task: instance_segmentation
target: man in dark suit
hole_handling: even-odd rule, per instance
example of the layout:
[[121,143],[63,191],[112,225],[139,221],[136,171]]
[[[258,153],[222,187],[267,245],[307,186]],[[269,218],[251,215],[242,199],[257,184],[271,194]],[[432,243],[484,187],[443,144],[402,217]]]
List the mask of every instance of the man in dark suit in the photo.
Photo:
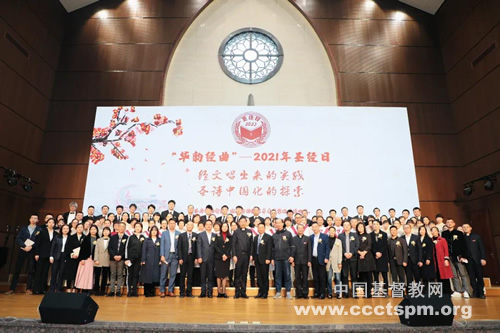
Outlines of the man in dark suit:
[[[197,234],[192,231],[194,226],[193,222],[189,221],[186,225],[186,232],[180,234],[178,242],[178,251],[180,270],[180,296],[181,298],[185,296],[193,298],[192,291],[192,279],[194,264],[197,260],[196,250],[197,248]],[[186,286],[186,275],[187,277],[187,289]]]
[[239,228],[233,233],[232,242],[233,247],[232,249],[233,261],[235,265],[235,275],[234,280],[235,290],[235,294],[234,298],[248,298],[246,291],[247,276],[249,264],[249,261],[253,260],[252,253],[253,242],[252,241],[252,232],[247,226],[247,217],[241,217],[239,223]]
[[213,213],[213,209],[212,205],[207,205],[205,209],[205,215],[201,216],[200,218],[200,222],[204,223],[208,220],[210,219],[210,215]]
[[325,265],[328,263],[329,259],[330,252],[328,236],[320,232],[320,227],[317,222],[313,222],[312,227],[313,233],[310,237],[311,244],[312,250],[312,270],[315,288],[315,290],[313,298],[325,299],[326,289],[326,270]]
[[228,212],[229,209],[227,205],[223,205],[221,208],[221,213],[222,215],[217,218],[216,221],[221,224],[227,222],[227,218]]
[[351,233],[351,224],[349,221],[345,221],[343,224],[344,231],[338,236],[342,243],[343,254],[342,261],[342,283],[347,290],[347,294],[343,296],[347,298],[349,297],[349,292],[348,288],[349,284],[349,275],[350,273],[351,283],[358,281],[357,280],[357,253],[359,246],[359,241],[357,233]]
[[311,245],[310,238],[304,235],[305,226],[302,224],[298,224],[297,229],[298,235],[295,237],[293,237],[293,243],[295,248],[294,257],[294,261],[292,265],[294,268],[295,274],[296,298],[300,298],[309,299],[308,294],[309,290],[308,283],[308,277],[309,267],[311,267],[312,255],[312,250]]
[[199,297],[202,298],[207,297],[212,298],[214,274],[214,264],[215,240],[216,234],[212,232],[212,221],[208,219],[205,223],[205,230],[198,234],[197,243],[197,253],[198,261],[200,265],[201,285],[201,293]]
[[125,249],[128,236],[125,233],[125,223],[121,222],[119,225],[117,234],[111,236],[109,241],[108,250],[110,257],[110,293],[106,296],[115,296],[115,286],[116,288],[116,296],[121,297],[121,290],[123,283],[123,276],[125,253]]
[[[374,273],[374,281],[377,282],[377,281],[381,283],[380,278],[380,274],[382,277],[384,285],[385,283],[385,288],[382,288],[382,291],[389,287],[388,282],[388,250],[387,246],[388,244],[388,238],[387,233],[380,230],[380,224],[379,220],[375,220],[372,224],[373,232],[370,234],[372,238],[371,247],[372,252],[375,259],[376,266],[376,270]],[[375,293],[379,292],[379,296],[381,296],[380,291],[374,290]]]
[[50,262],[49,260],[52,243],[55,238],[57,234],[54,229],[55,223],[54,219],[51,217],[46,220],[45,228],[42,228],[41,232],[36,236],[34,247],[34,251],[36,264],[36,269],[34,279],[33,294],[45,294],[45,290],[47,285],[48,273],[50,266]]
[[442,237],[445,238],[448,244],[449,252],[449,257],[451,261],[451,265],[453,276],[452,280],[454,292],[451,297],[459,297],[462,292],[464,298],[469,298],[472,293],[472,289],[470,285],[469,277],[467,272],[466,265],[468,261],[468,251],[467,246],[463,232],[459,231],[455,229],[455,223],[452,218],[448,218],[446,221],[447,230],[442,232]]
[[272,247],[272,240],[271,236],[265,233],[265,224],[261,222],[258,226],[258,235],[254,237],[253,253],[253,257],[257,273],[257,284],[259,288],[258,295],[254,298],[261,298],[265,299],[268,297],[269,283],[269,265],[271,261]]
[[82,222],[84,223],[88,220],[90,220],[94,222],[98,219],[96,218],[98,217],[94,216],[95,208],[93,205],[89,205],[87,211],[87,215],[83,217]]
[[388,210],[389,214],[389,218],[388,218],[390,225],[393,225],[394,223],[397,219],[396,214],[396,210],[393,208],[391,208]]
[[173,200],[169,200],[168,203],[168,209],[161,212],[161,220],[167,219],[166,218],[168,214],[171,214],[173,219],[177,222],[179,214],[176,210],[175,212],[175,208],[176,202]]
[[69,205],[69,211],[62,214],[64,218],[64,220],[66,224],[70,224],[76,217],[78,205],[77,203],[73,201]]
[[468,259],[467,268],[469,275],[470,280],[473,291],[472,297],[477,297],[483,299],[485,298],[484,292],[483,269],[486,264],[486,253],[485,248],[483,242],[481,238],[478,234],[472,233],[472,228],[470,224],[467,223],[462,225],[468,250]]
[[357,211],[357,218],[361,221],[366,225],[368,224],[368,216],[364,215],[364,207],[363,205],[359,205],[356,207]]
[[453,277],[451,280],[453,284],[453,291],[452,297],[459,297],[462,292],[464,298],[469,298],[473,293],[469,279],[469,274],[467,274],[467,269],[466,267],[468,260],[469,262],[467,245],[464,234],[455,228],[455,221],[450,218],[446,220],[446,230],[441,235],[448,243],[448,250],[451,263],[451,269],[453,273]]
[[103,219],[107,219],[109,212],[109,206],[105,205],[104,204],[101,208],[101,215],[99,215],[96,219],[98,220],[103,217],[105,218]]
[[341,217],[342,223],[346,222],[350,222],[351,218],[348,214],[349,212],[348,213],[348,208],[346,207],[342,207],[341,212],[342,216]]
[[17,286],[19,276],[27,260],[28,264],[28,277],[26,291],[30,295],[32,292],[34,271],[35,271],[34,245],[26,245],[26,241],[29,240],[35,243],[37,235],[41,232],[42,228],[37,225],[39,219],[38,214],[31,214],[29,221],[29,225],[20,229],[16,238],[16,246],[20,248],[17,260],[9,291],[4,294],[8,295],[13,294]]
[[[247,217],[244,215],[243,214],[243,207],[241,206],[237,206],[236,209],[236,215],[234,219],[237,223],[239,223],[240,219],[245,218]],[[248,220],[247,223],[248,225]]]
[[407,265],[405,268],[407,283],[409,286],[413,280],[417,283],[420,281],[420,269],[423,265],[422,260],[422,251],[420,243],[418,240],[418,236],[412,233],[412,228],[410,224],[405,224],[403,227],[404,234],[402,238],[404,239],[408,248],[408,260]]
[[252,228],[254,227],[254,223],[256,219],[259,219],[260,221],[264,221],[262,220],[264,219],[259,216],[260,212],[260,208],[257,206],[256,205],[253,209],[253,216],[249,218],[249,227]]

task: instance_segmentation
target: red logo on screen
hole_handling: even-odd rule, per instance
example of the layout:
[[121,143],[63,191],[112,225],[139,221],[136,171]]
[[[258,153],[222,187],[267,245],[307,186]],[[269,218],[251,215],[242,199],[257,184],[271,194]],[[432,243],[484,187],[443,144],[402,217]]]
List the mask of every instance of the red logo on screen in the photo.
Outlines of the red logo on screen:
[[233,122],[232,129],[233,136],[236,142],[241,145],[248,148],[255,148],[265,143],[269,136],[271,130],[269,121],[262,115],[256,112],[245,112],[237,117]]

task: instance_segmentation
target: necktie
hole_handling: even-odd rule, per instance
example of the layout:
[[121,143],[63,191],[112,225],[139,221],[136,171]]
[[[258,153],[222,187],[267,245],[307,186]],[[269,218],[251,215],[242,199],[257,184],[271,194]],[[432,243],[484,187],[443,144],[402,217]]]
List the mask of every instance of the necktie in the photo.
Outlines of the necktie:
[[257,250],[257,256],[259,253],[259,248],[260,246],[259,245],[261,241],[262,237],[262,234],[260,234],[258,239]]
[[346,234],[346,253],[350,253],[350,238],[348,234],[346,232],[345,236]]
[[117,252],[119,252],[119,250],[121,242],[122,237],[120,236],[119,235],[119,240],[118,245]]
[[189,245],[188,254],[192,254],[192,242],[191,244],[192,236],[190,232],[188,235],[188,243]]

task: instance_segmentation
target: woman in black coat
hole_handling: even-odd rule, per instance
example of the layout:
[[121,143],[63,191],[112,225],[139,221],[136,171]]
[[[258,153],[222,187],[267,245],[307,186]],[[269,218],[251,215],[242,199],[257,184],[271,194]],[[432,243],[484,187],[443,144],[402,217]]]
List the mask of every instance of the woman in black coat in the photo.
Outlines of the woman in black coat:
[[434,261],[434,244],[431,238],[427,233],[427,230],[425,226],[420,226],[418,231],[420,246],[422,249],[422,259],[423,265],[421,268],[421,276],[427,288],[429,281],[434,281],[436,278],[436,271]]
[[215,251],[215,275],[217,279],[218,298],[227,298],[226,291],[226,281],[229,275],[230,264],[231,256],[231,237],[228,223],[223,223],[221,227],[219,235],[216,236],[215,245],[214,243]]
[[125,264],[128,268],[128,289],[127,297],[138,297],[137,291],[137,287],[139,276],[141,264],[142,253],[142,249],[145,238],[142,234],[142,223],[135,223],[134,228],[134,234],[127,238],[127,241],[125,249]]
[[151,297],[155,296],[155,285],[159,285],[160,275],[160,242],[158,237],[159,231],[157,227],[153,226],[149,231],[149,237],[144,242],[142,249],[140,280],[144,285],[144,293],[145,297]]
[[77,225],[75,234],[70,236],[66,245],[65,251],[68,251],[69,258],[66,262],[63,273],[63,280],[67,281],[66,287],[74,292],[73,288],[79,263],[79,256],[74,255],[72,252],[77,248],[81,248],[83,241],[85,237],[83,234],[83,225],[81,223]]
[[48,273],[50,266],[50,252],[53,241],[56,238],[57,234],[54,230],[55,222],[53,218],[49,218],[46,223],[46,228],[43,228],[40,232],[36,237],[34,246],[36,265],[36,270],[34,280],[33,294],[45,294],[47,283],[48,277]]
[[370,235],[366,233],[365,227],[364,223],[361,222],[357,224],[356,228],[358,235],[359,242],[358,257],[358,269],[360,281],[366,283],[367,289],[365,290],[365,294],[367,298],[371,298],[372,280],[372,275],[376,268],[375,260],[371,251],[372,245],[372,240]]
[[67,224],[63,224],[60,229],[59,234],[53,241],[51,246],[50,257],[50,263],[52,264],[51,277],[50,287],[50,291],[61,291],[62,289],[63,274],[67,261],[70,260],[69,256],[71,252],[68,245],[70,236],[70,226]]

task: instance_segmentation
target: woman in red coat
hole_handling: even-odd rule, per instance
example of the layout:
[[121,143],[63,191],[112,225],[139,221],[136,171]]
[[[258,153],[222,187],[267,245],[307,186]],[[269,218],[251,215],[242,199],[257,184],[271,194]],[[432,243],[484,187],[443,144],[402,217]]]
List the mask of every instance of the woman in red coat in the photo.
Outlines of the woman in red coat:
[[444,238],[440,237],[439,230],[436,226],[431,229],[432,238],[435,245],[434,259],[435,263],[437,281],[442,283],[443,291],[444,294],[450,294],[452,293],[449,279],[453,278],[452,268],[451,270],[447,241]]

